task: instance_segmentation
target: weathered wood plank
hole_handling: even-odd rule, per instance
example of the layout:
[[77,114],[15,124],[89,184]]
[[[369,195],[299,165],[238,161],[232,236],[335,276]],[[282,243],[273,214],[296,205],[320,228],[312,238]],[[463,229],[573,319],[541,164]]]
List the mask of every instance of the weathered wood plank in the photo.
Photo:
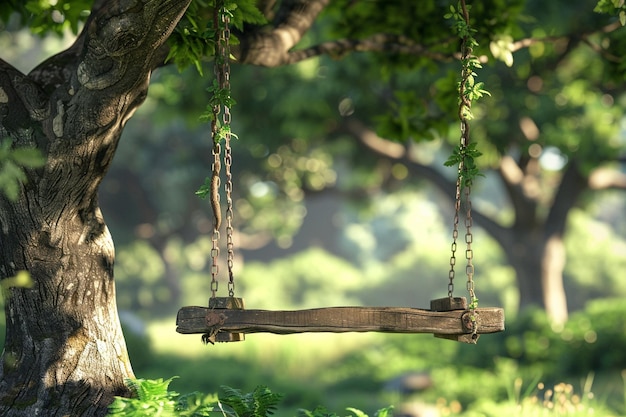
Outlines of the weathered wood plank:
[[[448,335],[473,333],[468,324],[468,310],[434,311],[414,308],[394,307],[334,307],[288,311],[256,310],[238,310],[193,306],[180,308],[177,318],[177,332],[185,334],[226,332],[247,333],[265,332],[279,334],[286,334],[310,332],[376,332],[399,333],[430,333]],[[504,313],[502,308],[477,308],[475,312],[478,324],[478,334],[494,333],[504,330]]]

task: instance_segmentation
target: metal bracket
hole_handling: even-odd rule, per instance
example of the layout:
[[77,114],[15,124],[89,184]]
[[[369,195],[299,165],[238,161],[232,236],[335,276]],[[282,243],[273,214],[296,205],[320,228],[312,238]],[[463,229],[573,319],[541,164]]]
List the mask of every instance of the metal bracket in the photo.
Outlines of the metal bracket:
[[448,297],[444,298],[432,300],[431,299],[430,306],[431,311],[442,311],[467,310],[462,316],[461,319],[463,329],[469,333],[461,334],[433,334],[436,337],[471,344],[476,344],[479,337],[477,330],[479,326],[478,313],[474,311],[473,312],[468,309],[467,301],[465,297]]
[[209,309],[206,314],[205,321],[206,327],[210,328],[210,331],[202,335],[202,342],[206,344],[213,344],[216,342],[233,342],[245,340],[245,333],[222,331],[221,328],[226,321],[227,317],[221,310],[244,310],[244,302],[242,298],[230,297],[213,297],[209,299]]

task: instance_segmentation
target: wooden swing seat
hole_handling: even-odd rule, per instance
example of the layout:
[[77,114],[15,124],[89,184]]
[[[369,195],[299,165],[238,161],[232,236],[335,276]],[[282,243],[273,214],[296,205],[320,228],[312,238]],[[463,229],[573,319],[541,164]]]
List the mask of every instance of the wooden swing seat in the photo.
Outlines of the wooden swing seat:
[[433,333],[435,336],[475,344],[479,335],[504,331],[504,313],[502,308],[477,308],[473,310],[468,310],[466,299],[462,297],[431,300],[431,310],[402,307],[332,307],[298,310],[246,310],[243,306],[243,299],[231,297],[218,297],[210,299],[208,307],[193,306],[180,308],[177,317],[177,332],[184,334],[203,334],[203,341],[213,343],[245,340],[245,334],[261,332],[279,334],[289,334],[311,332],[330,332],[334,333],[353,332],[414,333]]

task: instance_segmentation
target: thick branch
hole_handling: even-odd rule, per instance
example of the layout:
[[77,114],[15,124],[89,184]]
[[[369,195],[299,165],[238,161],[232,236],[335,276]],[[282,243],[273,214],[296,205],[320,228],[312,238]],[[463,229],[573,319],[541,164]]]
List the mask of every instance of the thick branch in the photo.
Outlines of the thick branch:
[[[300,40],[305,32],[309,30],[318,13],[328,4],[328,0],[294,0],[283,2],[275,17],[273,30],[244,33],[240,35],[242,45],[238,60],[246,64],[273,67],[296,63],[312,57],[327,55],[334,57],[341,57],[352,52],[376,52],[417,56],[422,56],[436,61],[445,62],[461,58],[458,53],[447,54],[433,51],[427,47],[405,36],[380,33],[361,39],[341,39],[325,42],[300,50],[292,50]],[[512,43],[509,51],[514,52],[540,42],[552,43],[562,41],[583,41],[607,59],[616,62],[621,62],[621,58],[613,55],[591,41],[590,37],[597,33],[609,33],[622,26],[618,22],[584,34],[576,33],[540,38],[525,38]],[[480,56],[479,60],[483,63],[488,61],[488,56]]]
[[545,236],[551,236],[555,235],[563,236],[565,229],[567,217],[568,213],[575,204],[583,191],[587,188],[587,183],[588,179],[581,173],[578,163],[573,161],[568,164],[563,175],[559,186],[554,198],[554,202],[551,208],[545,223]]
[[310,28],[320,12],[329,4],[330,0],[292,0],[283,2],[278,12],[274,30],[267,32],[252,32],[249,36],[241,36],[241,54],[238,58],[240,63],[271,67],[287,64],[286,58],[289,50],[296,45]]
[[452,60],[454,56],[431,51],[423,45],[415,42],[406,36],[386,34],[376,34],[365,39],[358,40],[352,39],[343,39],[322,43],[312,47],[301,50],[290,52],[286,57],[286,63],[295,63],[311,57],[323,55],[328,55],[332,57],[340,57],[351,52],[380,52],[388,54],[397,54],[417,56],[422,56],[437,61],[446,62]]

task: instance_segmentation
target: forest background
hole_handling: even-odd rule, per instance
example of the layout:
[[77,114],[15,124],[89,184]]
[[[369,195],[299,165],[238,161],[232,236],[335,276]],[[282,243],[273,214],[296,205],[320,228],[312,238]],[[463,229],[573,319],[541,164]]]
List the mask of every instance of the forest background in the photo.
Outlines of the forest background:
[[[543,395],[537,384],[549,387],[560,382],[571,382],[587,406],[626,414],[626,395],[623,388],[626,344],[626,197],[623,183],[626,134],[624,85],[603,83],[604,69],[592,58],[599,53],[583,45],[567,58],[539,70],[530,63],[555,45],[543,44],[515,54],[515,65],[509,69],[508,40],[493,43],[490,63],[480,74],[494,99],[485,98],[476,110],[475,135],[482,144],[484,178],[479,178],[473,191],[476,210],[506,225],[516,217],[498,175],[500,157],[496,138],[517,135],[523,138],[517,152],[526,152],[537,164],[525,180],[540,213],[546,214],[555,200],[555,189],[572,154],[589,163],[588,172],[598,172],[597,181],[612,177],[609,185],[586,190],[567,215],[563,277],[569,320],[555,323],[537,303],[520,311],[519,284],[506,252],[520,248],[503,248],[477,221],[474,240],[477,293],[482,306],[503,306],[507,314],[507,332],[482,337],[477,346],[465,346],[421,335],[408,336],[369,334],[276,336],[251,334],[245,342],[204,347],[197,338],[175,334],[175,313],[182,305],[205,305],[210,292],[211,213],[207,203],[193,194],[210,171],[211,145],[208,125],[198,121],[209,97],[205,90],[212,82],[208,65],[202,78],[195,69],[160,68],[155,74],[148,99],[127,125],[113,165],[102,186],[99,199],[116,244],[117,297],[136,374],[142,378],[181,376],[172,386],[179,391],[219,391],[220,384],[250,390],[260,383],[285,394],[286,413],[323,404],[335,410],[350,406],[370,411],[389,404],[430,404],[441,412],[487,412],[500,403],[519,403],[522,396]],[[446,194],[433,178],[453,181],[456,170],[442,166],[458,136],[458,125],[445,117],[435,120],[405,117],[419,112],[421,103],[405,91],[427,90],[434,96],[452,94],[440,79],[457,77],[457,63],[451,62],[444,70],[394,73],[362,53],[340,57],[319,57],[277,70],[233,65],[231,79],[236,105],[233,110],[235,195],[236,292],[250,308],[289,309],[339,305],[377,305],[427,307],[430,299],[446,296],[453,212],[453,187]],[[72,42],[69,35],[38,40],[25,31],[4,31],[0,36],[4,58],[26,72],[45,56]],[[544,15],[558,33],[594,17],[587,3],[568,8],[567,20],[556,9]],[[409,374],[427,376],[430,387],[417,394],[401,389],[397,378]],[[405,145],[381,137],[428,135],[428,140]],[[322,22],[310,39],[326,30]],[[460,275],[457,293],[466,287]],[[590,398],[592,380],[596,397]],[[431,166],[430,177],[422,170]]]

